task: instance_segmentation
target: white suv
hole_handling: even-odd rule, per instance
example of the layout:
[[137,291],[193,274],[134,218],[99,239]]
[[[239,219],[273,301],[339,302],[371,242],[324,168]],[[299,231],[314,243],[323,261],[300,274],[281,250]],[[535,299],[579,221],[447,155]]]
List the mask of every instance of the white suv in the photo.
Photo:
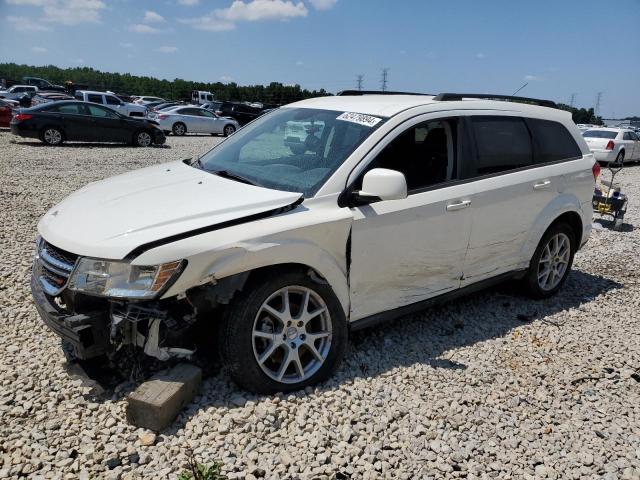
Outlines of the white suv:
[[[544,298],[556,293],[568,276],[575,252],[587,241],[591,228],[593,187],[599,168],[570,115],[547,102],[492,96],[489,100],[454,94],[432,96],[403,94],[361,95],[350,92],[339,96],[310,99],[282,107],[252,122],[199,158],[149,167],[85,186],[53,208],[41,220],[31,288],[41,316],[83,359],[108,354],[126,345],[163,360],[219,349],[235,381],[251,391],[266,392],[295,390],[326,378],[339,364],[347,345],[349,332],[506,279],[517,279],[533,297]],[[286,135],[290,125],[322,125],[308,130],[303,149],[290,149]]]

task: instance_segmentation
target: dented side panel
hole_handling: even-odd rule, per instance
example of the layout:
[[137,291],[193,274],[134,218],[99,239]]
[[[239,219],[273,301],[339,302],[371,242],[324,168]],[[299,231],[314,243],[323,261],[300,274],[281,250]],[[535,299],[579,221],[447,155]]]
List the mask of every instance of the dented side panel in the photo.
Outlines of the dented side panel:
[[297,263],[313,268],[330,284],[347,314],[349,310],[349,298],[346,255],[346,247],[352,221],[350,210],[336,208],[337,195],[325,197],[307,200],[291,212],[194,236],[154,248],[143,253],[134,260],[134,264],[156,264],[182,258],[188,261],[187,267],[177,281],[162,297],[167,298],[184,293],[195,286],[213,283],[229,276],[267,266]]

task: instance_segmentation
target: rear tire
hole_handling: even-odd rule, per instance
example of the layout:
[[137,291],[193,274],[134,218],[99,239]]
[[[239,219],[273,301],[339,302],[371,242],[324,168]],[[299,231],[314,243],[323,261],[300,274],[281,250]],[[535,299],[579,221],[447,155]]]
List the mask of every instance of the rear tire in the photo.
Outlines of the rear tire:
[[617,164],[623,164],[624,162],[625,153],[624,151],[620,151],[617,156],[615,162]]
[[41,134],[41,138],[42,142],[50,146],[57,146],[61,145],[64,141],[64,137],[62,131],[56,127],[45,127]]
[[531,260],[529,268],[523,279],[524,290],[530,297],[538,299],[548,298],[556,294],[566,280],[572,265],[577,243],[572,229],[567,223],[556,223],[545,232]]
[[[237,294],[223,313],[220,334],[220,350],[223,362],[229,368],[232,379],[243,388],[258,393],[269,393],[294,391],[319,382],[331,375],[339,365],[344,355],[348,340],[348,328],[342,307],[328,284],[316,282],[303,271],[290,271],[279,275],[263,276]],[[290,310],[285,306],[285,294],[288,299]]]
[[185,124],[181,122],[177,122],[173,125],[172,130],[173,134],[177,136],[183,136],[187,133],[187,129]]
[[226,138],[234,133],[235,133],[236,129],[234,125],[228,124],[230,125],[226,125],[223,130],[223,134]]

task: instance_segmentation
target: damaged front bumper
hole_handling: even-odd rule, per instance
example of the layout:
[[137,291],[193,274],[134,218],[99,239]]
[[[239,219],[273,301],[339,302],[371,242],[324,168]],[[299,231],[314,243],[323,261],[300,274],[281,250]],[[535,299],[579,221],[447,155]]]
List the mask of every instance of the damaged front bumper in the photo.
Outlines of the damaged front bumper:
[[[100,299],[93,301],[85,296],[83,303],[75,296],[62,293],[58,298],[47,294],[38,278],[34,275],[31,280],[31,291],[37,309],[45,324],[72,347],[74,356],[84,360],[113,353],[125,345],[132,345],[141,348],[145,354],[164,360],[174,357],[187,358],[194,354],[195,348],[190,348],[191,329],[196,319],[195,307],[184,301],[175,301],[162,305],[158,302],[125,303]],[[77,311],[71,304],[75,302],[84,304],[88,311],[81,313],[70,313]]]

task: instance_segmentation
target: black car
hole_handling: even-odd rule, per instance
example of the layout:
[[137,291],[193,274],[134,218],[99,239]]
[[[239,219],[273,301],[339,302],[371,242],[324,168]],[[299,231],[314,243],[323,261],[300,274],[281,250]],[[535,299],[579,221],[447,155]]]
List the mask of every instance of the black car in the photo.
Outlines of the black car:
[[221,116],[226,116],[234,118],[242,126],[248,123],[263,114],[263,110],[243,103],[231,102],[223,102],[219,110],[215,112]]
[[37,138],[49,145],[59,145],[66,141],[111,142],[118,142],[127,143],[138,146],[149,146],[153,144],[164,144],[166,135],[157,127],[157,122],[151,120],[124,116],[106,107],[92,103],[76,101],[60,101],[40,105],[27,109],[21,109],[13,118],[10,123],[11,130],[13,134],[24,137]]

